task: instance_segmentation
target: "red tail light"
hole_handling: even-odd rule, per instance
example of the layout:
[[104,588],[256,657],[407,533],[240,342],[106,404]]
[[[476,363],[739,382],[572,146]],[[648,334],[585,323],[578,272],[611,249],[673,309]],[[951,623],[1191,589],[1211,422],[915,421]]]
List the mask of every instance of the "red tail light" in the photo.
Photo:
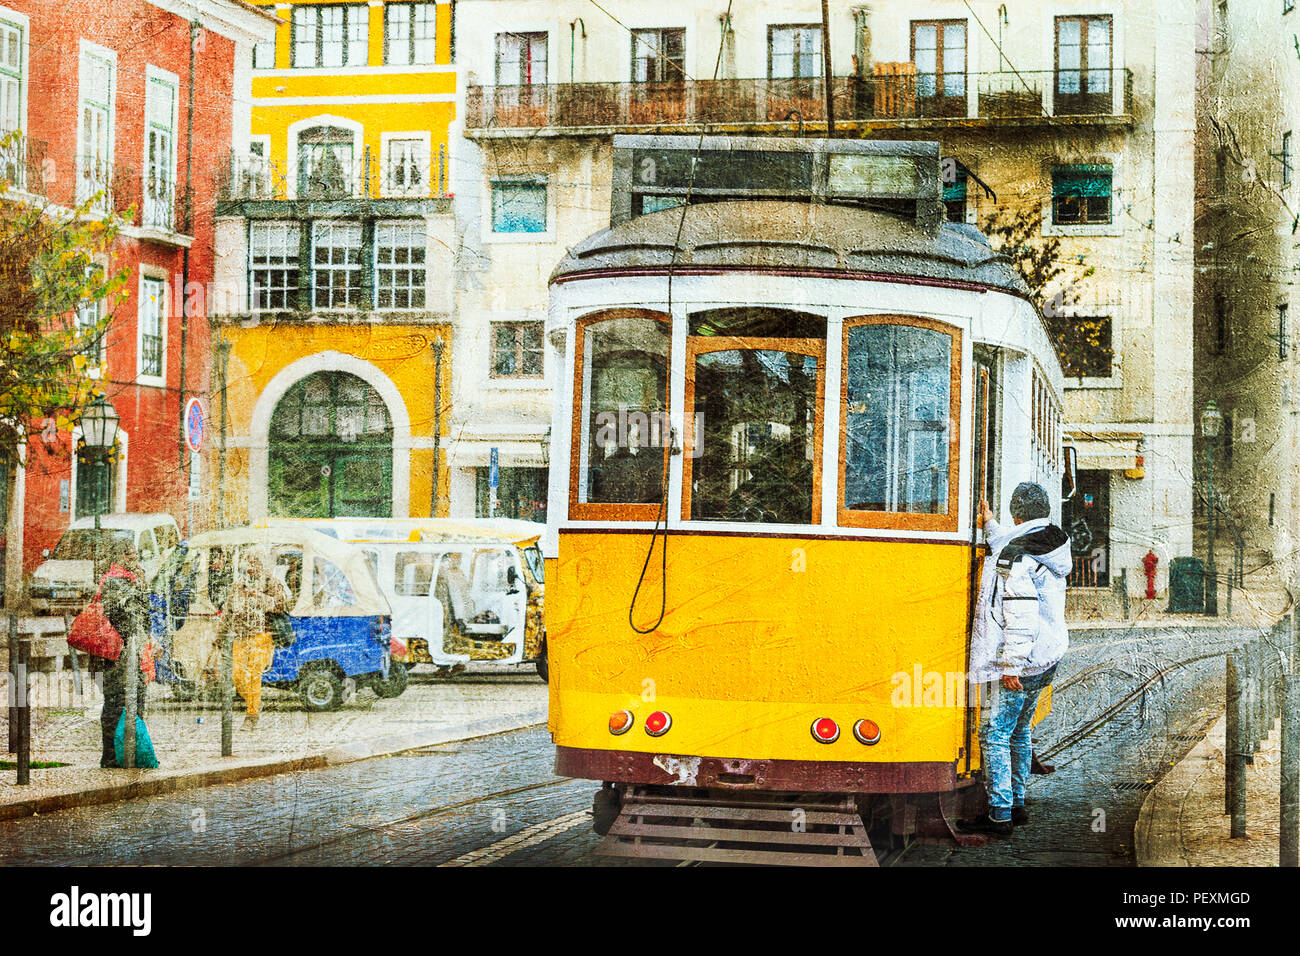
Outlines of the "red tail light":
[[653,737],[657,737],[661,736],[669,730],[672,724],[671,718],[666,712],[656,711],[646,717],[644,728],[647,734]]
[[840,729],[837,723],[832,719],[823,717],[814,721],[811,728],[812,736],[820,743],[829,744],[835,742],[840,737]]
[[634,725],[634,718],[630,711],[622,710],[611,715],[609,719],[609,730],[612,735],[620,735],[628,731]]
[[878,743],[881,738],[881,731],[878,725],[874,721],[867,719],[861,719],[854,724],[853,731],[855,738],[861,743],[869,746]]

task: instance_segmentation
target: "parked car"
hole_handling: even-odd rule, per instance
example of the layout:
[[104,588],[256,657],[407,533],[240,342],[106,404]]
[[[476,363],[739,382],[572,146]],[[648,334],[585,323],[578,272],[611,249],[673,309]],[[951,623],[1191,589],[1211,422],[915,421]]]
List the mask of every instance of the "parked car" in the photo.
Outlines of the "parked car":
[[180,538],[178,526],[170,513],[117,513],[101,515],[97,533],[94,516],[79,518],[66,529],[53,551],[47,549],[43,554],[44,560],[32,574],[29,584],[30,603],[36,613],[78,613],[95,593],[94,562],[97,555],[115,553],[128,543],[134,544],[147,576],[152,579]]
[[396,697],[406,689],[406,667],[394,666],[390,607],[363,553],[351,545],[304,527],[232,529],[202,533],[179,545],[152,585],[153,635],[161,647],[158,664],[158,682],[171,684],[175,695],[184,699],[195,695],[203,685],[217,686],[220,662],[221,616],[230,588],[250,550],[270,558],[269,569],[284,584],[290,596],[289,611],[294,637],[292,645],[277,648],[262,683],[274,687],[296,690],[308,711],[336,710],[344,701],[344,681],[351,678],[358,687],[369,686],[382,697]]

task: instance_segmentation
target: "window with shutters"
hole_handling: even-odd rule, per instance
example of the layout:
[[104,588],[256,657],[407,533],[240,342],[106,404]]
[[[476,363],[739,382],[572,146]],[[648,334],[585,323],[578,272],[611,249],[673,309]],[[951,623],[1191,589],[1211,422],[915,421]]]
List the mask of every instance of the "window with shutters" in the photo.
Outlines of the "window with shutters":
[[1107,165],[1070,165],[1052,167],[1052,223],[1058,225],[1109,224],[1112,220],[1111,198],[1112,190],[1112,168]]

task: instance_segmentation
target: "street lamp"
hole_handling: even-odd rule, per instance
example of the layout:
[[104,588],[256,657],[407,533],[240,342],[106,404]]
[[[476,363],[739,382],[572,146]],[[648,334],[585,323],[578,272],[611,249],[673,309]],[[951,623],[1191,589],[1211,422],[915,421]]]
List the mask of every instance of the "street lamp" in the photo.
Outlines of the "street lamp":
[[435,359],[434,382],[434,425],[431,505],[431,518],[438,518],[440,474],[441,393],[442,365],[445,343],[441,335],[437,335],[431,345]]
[[1210,400],[1201,417],[1202,435],[1206,446],[1208,527],[1207,526],[1208,556],[1205,584],[1205,600],[1204,613],[1208,616],[1217,616],[1217,574],[1214,555],[1214,532],[1215,508],[1213,488],[1213,450],[1221,431],[1222,417],[1214,400]]
[[[81,414],[81,426],[84,444],[88,453],[93,451],[96,464],[93,479],[95,491],[92,579],[97,581],[99,573],[98,553],[100,536],[100,517],[105,508],[103,492],[106,483],[103,479],[108,457],[116,442],[120,418],[115,407],[100,393]],[[124,732],[123,761],[126,768],[135,766],[136,690],[137,686],[135,633],[133,628],[123,636],[125,645],[122,652],[127,662],[125,678],[126,703],[124,717]]]
[[89,457],[93,454],[95,469],[93,474],[94,496],[95,558],[97,554],[100,526],[100,516],[106,503],[101,498],[104,484],[102,470],[106,464],[106,460],[116,442],[120,418],[115,408],[101,393],[82,413],[81,422],[83,442]]

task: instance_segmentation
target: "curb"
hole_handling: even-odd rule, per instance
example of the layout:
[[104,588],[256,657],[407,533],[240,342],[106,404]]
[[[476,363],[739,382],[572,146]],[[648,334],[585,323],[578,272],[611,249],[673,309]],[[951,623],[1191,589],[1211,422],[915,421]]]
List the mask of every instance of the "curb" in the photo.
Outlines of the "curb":
[[1216,773],[1221,764],[1217,760],[1222,754],[1226,716],[1221,716],[1201,740],[1166,774],[1144,800],[1134,831],[1135,864],[1140,867],[1188,867],[1194,865],[1185,850],[1182,837],[1182,817],[1183,803],[1198,781],[1207,773]]
[[334,748],[322,753],[283,759],[272,759],[194,771],[177,771],[167,775],[158,775],[152,771],[130,771],[137,779],[84,790],[53,793],[0,805],[0,822],[77,807],[90,806],[235,782],[297,771],[323,769],[330,766],[401,753],[406,751],[536,726],[546,722],[546,710],[534,710],[512,717],[488,718],[435,733],[390,736]]

